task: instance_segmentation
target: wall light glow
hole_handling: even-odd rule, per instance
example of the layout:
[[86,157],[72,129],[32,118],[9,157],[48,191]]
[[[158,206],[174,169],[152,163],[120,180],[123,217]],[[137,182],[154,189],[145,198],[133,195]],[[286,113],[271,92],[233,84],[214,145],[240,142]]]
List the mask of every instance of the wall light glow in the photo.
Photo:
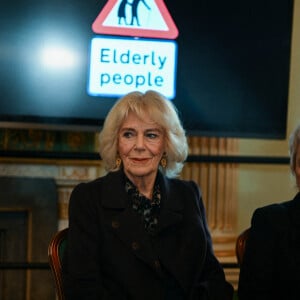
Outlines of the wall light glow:
[[63,47],[50,46],[48,47],[44,47],[44,48],[41,53],[41,60],[43,65],[48,68],[57,70],[58,69],[69,69],[74,67],[79,64],[79,60],[77,55],[70,49]]

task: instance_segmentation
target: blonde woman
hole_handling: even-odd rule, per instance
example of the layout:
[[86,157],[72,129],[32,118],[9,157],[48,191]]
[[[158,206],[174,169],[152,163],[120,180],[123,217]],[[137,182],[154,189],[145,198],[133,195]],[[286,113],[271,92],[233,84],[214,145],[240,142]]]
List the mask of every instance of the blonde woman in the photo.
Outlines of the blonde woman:
[[212,250],[212,243],[205,217],[205,213],[200,190],[194,182],[181,180],[177,178],[188,155],[188,146],[185,134],[175,108],[172,103],[157,92],[149,91],[145,93],[135,92],[127,94],[113,106],[106,119],[100,138],[100,154],[108,174],[89,183],[79,184],[72,193],[69,206],[69,227],[68,244],[63,264],[64,286],[67,300],[92,300],[96,299],[135,300],[232,300],[232,287],[225,279],[223,270]]

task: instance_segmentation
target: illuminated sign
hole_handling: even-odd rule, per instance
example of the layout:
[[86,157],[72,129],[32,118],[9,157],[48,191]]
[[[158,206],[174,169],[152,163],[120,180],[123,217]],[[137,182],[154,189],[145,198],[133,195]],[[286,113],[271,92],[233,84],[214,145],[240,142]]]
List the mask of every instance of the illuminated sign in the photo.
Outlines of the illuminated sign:
[[125,0],[109,0],[106,4],[93,23],[92,26],[93,31],[97,34],[102,34],[141,37],[174,39],[178,37],[178,30],[163,1],[164,0],[156,0],[152,1],[142,0],[135,0],[129,1]]
[[91,42],[90,70],[88,88],[88,93],[93,96],[105,95],[108,96],[121,96],[133,90],[145,91],[151,89],[160,92],[170,99],[175,98],[175,84],[176,68],[177,44],[173,41],[125,38],[120,38],[97,36]]
[[90,96],[105,96],[118,97],[134,90],[138,90],[144,92],[150,89],[158,91],[170,99],[176,98],[176,82],[177,46],[176,42],[172,40],[178,36],[178,30],[162,0],[108,0],[99,14],[92,24],[92,30],[97,34],[102,34],[94,37],[91,42],[90,63],[88,83],[87,91]]

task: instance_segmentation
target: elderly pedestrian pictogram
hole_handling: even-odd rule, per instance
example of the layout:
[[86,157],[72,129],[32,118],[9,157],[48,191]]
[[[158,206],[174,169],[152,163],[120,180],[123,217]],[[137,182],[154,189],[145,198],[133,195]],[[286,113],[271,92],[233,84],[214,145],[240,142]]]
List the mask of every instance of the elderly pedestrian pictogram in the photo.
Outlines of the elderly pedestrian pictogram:
[[93,23],[92,26],[93,31],[97,34],[102,34],[126,36],[143,37],[157,38],[174,39],[178,37],[178,30],[163,0],[109,0],[99,14]]

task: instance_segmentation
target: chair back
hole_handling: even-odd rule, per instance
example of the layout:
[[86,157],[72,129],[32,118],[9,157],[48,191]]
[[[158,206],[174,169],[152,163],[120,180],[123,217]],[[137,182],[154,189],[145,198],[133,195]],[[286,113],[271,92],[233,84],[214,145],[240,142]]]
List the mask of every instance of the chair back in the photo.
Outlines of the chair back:
[[249,235],[250,229],[251,228],[247,228],[238,235],[236,242],[236,256],[238,264],[241,265],[243,261],[244,253],[246,245],[247,240]]
[[54,280],[56,293],[58,298],[58,300],[64,300],[64,295],[62,283],[62,267],[61,261],[67,242],[67,237],[68,227],[57,232],[52,238],[49,244],[48,249],[48,257],[51,270]]

